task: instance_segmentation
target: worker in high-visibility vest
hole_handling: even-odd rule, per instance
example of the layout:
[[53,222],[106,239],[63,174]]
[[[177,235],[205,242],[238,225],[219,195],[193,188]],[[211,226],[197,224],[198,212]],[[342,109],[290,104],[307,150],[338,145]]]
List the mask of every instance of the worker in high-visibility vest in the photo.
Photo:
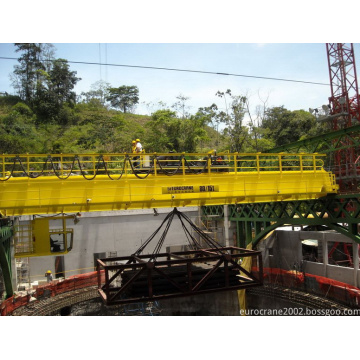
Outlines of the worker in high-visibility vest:
[[132,153],[135,153],[136,151],[136,142],[134,139],[132,142]]

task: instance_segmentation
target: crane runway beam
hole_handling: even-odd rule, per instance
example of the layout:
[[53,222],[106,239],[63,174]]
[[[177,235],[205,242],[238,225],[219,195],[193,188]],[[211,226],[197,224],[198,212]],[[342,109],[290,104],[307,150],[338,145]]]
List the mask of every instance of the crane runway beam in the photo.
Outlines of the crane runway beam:
[[[171,207],[215,205],[277,201],[316,199],[331,193],[336,193],[338,188],[333,174],[323,169],[321,155],[317,154],[226,154],[226,160],[214,162],[209,156],[199,160],[185,160],[184,154],[171,154],[172,160],[163,160],[156,154],[142,156],[139,160],[125,154],[99,155],[82,155],[82,163],[77,157],[78,169],[67,155],[66,163],[73,165],[64,171],[64,162],[54,166],[56,155],[52,155],[51,161],[39,161],[39,155],[0,156],[0,167],[4,168],[0,176],[0,212],[5,216],[103,211]],[[135,168],[132,161],[138,161],[140,166]],[[84,169],[87,160],[88,168]],[[25,159],[20,163],[21,158]]]

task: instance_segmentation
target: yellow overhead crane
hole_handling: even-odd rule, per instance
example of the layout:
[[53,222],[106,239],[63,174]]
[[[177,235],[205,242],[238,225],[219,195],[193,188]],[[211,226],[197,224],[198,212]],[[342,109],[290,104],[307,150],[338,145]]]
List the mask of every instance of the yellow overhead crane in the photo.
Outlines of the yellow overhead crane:
[[[65,254],[71,250],[73,241],[73,230],[66,225],[66,220],[72,219],[76,224],[78,212],[102,211],[170,207],[195,206],[294,200],[315,199],[338,191],[334,175],[324,169],[321,154],[268,154],[258,153],[254,154],[222,153],[218,154],[214,151],[204,154],[171,153],[167,154],[98,154],[4,155],[0,156],[0,215],[5,216],[38,215],[24,225],[18,227],[15,237],[15,257],[58,255]],[[52,229],[49,225],[49,221],[57,222],[57,227]]]
[[168,154],[142,154],[138,156],[131,154],[98,154],[4,155],[0,156],[0,213],[5,216],[66,213],[171,207],[217,205],[277,201],[315,199],[338,191],[334,175],[323,168],[322,154],[267,154],[263,153],[247,154],[236,153],[232,154],[211,152],[203,154],[172,153]]

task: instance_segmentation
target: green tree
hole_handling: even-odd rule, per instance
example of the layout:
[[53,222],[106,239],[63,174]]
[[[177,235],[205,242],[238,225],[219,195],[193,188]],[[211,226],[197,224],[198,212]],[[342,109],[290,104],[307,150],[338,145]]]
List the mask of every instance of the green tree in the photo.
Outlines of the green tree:
[[45,43],[41,43],[39,44],[40,50],[40,60],[43,65],[45,71],[48,72],[50,71],[52,66],[52,62],[55,58],[55,52],[56,50],[53,44]]
[[209,119],[200,112],[188,119],[180,119],[176,117],[176,113],[168,109],[165,110],[159,110],[152,114],[152,119],[147,123],[146,127],[150,130],[147,135],[146,141],[147,147],[150,151],[163,152],[173,151],[178,152],[195,152],[198,150],[200,142],[208,139],[205,127]]
[[146,125],[150,131],[147,135],[146,144],[147,142],[147,148],[151,151],[160,152],[175,151],[179,151],[180,146],[179,142],[180,126],[180,120],[176,117],[176,113],[168,109],[164,110],[159,110],[152,114],[152,118]]
[[225,106],[225,110],[220,110],[214,103],[210,108],[210,114],[212,117],[212,122],[220,123],[224,124],[223,134],[228,138],[229,146],[231,152],[243,152],[246,144],[249,140],[249,131],[245,123],[246,104],[247,98],[246,96],[233,96],[229,88],[226,92],[217,91],[216,96],[224,99]]
[[139,99],[139,90],[137,86],[124,86],[126,85],[115,88],[109,88],[109,96],[105,99],[110,102],[112,107],[116,108],[120,108],[122,112],[126,113],[132,110],[137,103],[138,105]]
[[34,111],[38,114],[38,123],[49,123],[53,122],[65,125],[69,123],[69,119],[72,115],[70,114],[71,110],[69,108],[65,109],[67,106],[74,107],[76,100],[76,94],[73,90],[77,82],[82,79],[76,77],[76,71],[70,71],[67,60],[61,59],[52,60],[52,66],[49,73],[42,71],[42,75],[45,80],[38,87],[37,91],[38,95],[34,104]]
[[205,127],[208,122],[208,118],[200,113],[197,113],[188,119],[185,119],[180,122],[180,131],[179,135],[180,141],[179,148],[178,152],[186,152],[193,153],[200,150],[199,145],[203,141],[209,140]]
[[40,44],[32,43],[16,43],[15,46],[16,48],[15,52],[21,52],[21,55],[18,59],[19,65],[15,65],[13,74],[12,79],[12,84],[14,88],[17,92],[18,96],[29,105],[31,105],[36,96],[36,91],[39,80],[39,70],[45,70],[44,64],[40,61],[41,53],[41,48]]
[[265,112],[265,116],[261,128],[264,129],[264,136],[269,139],[273,140],[276,146],[285,145],[316,134],[317,125],[315,117],[308,112],[303,110],[290,111],[282,106],[280,107],[276,107],[270,108]]
[[104,106],[106,99],[109,95],[109,88],[111,88],[111,84],[102,80],[100,80],[91,85],[90,91],[86,92],[82,92],[81,97],[82,95],[82,97],[86,103],[98,104],[102,106]]
[[73,90],[78,81],[82,79],[77,77],[76,78],[77,71],[70,71],[69,65],[66,59],[57,59],[53,61],[53,65],[49,73],[49,91],[54,94],[54,97],[59,105],[61,105],[66,102],[75,104],[76,99],[76,95]]
[[219,111],[219,110],[218,106],[214,103],[208,107],[203,107],[199,108],[197,114],[200,115],[206,119],[205,123],[213,129],[213,134],[215,134],[215,138],[213,140],[213,145],[217,148],[219,147],[220,143],[221,136],[220,131],[220,126],[223,121],[224,123],[224,118],[228,115],[223,111]]
[[12,76],[13,86],[21,98],[38,116],[37,123],[56,122],[66,125],[69,114],[69,110],[63,110],[64,104],[71,105],[75,105],[76,95],[73,90],[75,85],[81,79],[76,77],[76,72],[70,70],[67,60],[63,59],[54,59],[54,47],[50,44],[15,44],[16,48],[16,52],[22,52],[18,60],[20,64],[16,65]]

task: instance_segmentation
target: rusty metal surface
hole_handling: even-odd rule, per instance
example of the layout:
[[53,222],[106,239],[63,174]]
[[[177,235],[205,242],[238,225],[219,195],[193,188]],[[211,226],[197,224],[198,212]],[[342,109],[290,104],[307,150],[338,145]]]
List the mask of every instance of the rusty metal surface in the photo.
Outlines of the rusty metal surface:
[[[220,248],[222,249],[207,249],[168,253],[160,253],[154,262],[150,255],[134,255],[123,257],[97,259],[97,272],[104,270],[105,274],[104,282],[99,276],[98,287],[99,293],[106,305],[123,304],[142,301],[148,301],[215,292],[242,289],[262,285],[263,281],[262,272],[262,261],[261,252],[233,247]],[[241,265],[241,260],[250,256],[258,266],[260,271],[254,274],[245,270]]]

